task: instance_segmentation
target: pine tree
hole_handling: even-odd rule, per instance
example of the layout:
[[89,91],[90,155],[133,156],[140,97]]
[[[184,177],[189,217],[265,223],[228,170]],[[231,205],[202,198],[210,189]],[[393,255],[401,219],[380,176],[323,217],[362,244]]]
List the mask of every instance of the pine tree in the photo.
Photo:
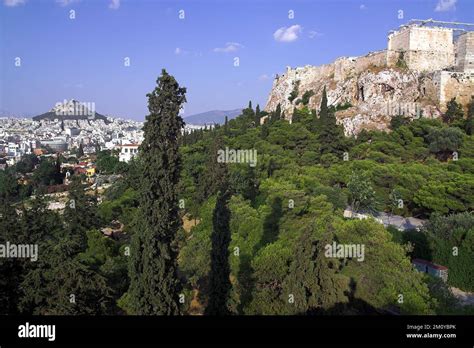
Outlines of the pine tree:
[[[0,315],[18,314],[17,306],[20,296],[20,286],[23,274],[25,261],[15,258],[0,258]],[[8,242],[18,244],[27,242],[27,238],[28,233],[24,233],[27,229],[22,228],[21,217],[16,211],[16,208],[9,202],[0,202],[0,244],[4,245]]]
[[375,192],[372,187],[369,176],[366,172],[353,172],[351,176],[347,185],[349,192],[349,200],[352,210],[356,212],[360,210],[369,211],[375,210],[376,203],[375,196]]
[[267,169],[267,176],[270,177],[271,177],[276,169],[278,169],[277,163],[275,161],[273,157],[271,157],[268,164]]
[[290,307],[290,312],[294,314],[303,314],[324,313],[333,308],[336,304],[347,301],[345,294],[344,282],[342,278],[338,273],[339,259],[328,259],[325,254],[325,246],[332,243],[333,239],[333,234],[332,230],[325,231],[322,237],[319,241],[315,240],[312,229],[308,228],[302,234],[298,240],[294,258],[292,262],[286,279],[283,285],[285,293],[292,293],[297,301]]
[[314,270],[318,285],[317,290],[314,294],[316,298],[316,306],[327,312],[338,303],[345,302],[347,298],[345,294],[345,290],[344,286],[345,282],[339,273],[339,260],[328,258],[325,254],[326,246],[331,244],[334,239],[334,233],[330,225],[328,229],[317,243],[316,247],[317,253],[314,265]]
[[452,98],[447,104],[447,110],[445,114],[443,116],[443,121],[446,123],[450,124],[454,121],[458,120],[462,120],[464,115],[462,108],[460,104],[456,102],[456,98]]
[[19,302],[19,307],[23,314],[46,315],[99,315],[112,314],[111,310],[113,306],[112,290],[107,284],[106,278],[98,273],[90,270],[75,257],[76,244],[66,237],[58,240],[46,240],[40,246],[42,256],[34,264],[25,276],[21,285],[22,296]]
[[230,274],[229,255],[229,245],[231,240],[230,231],[230,211],[228,207],[228,203],[230,198],[230,193],[226,188],[222,187],[222,189],[219,193],[213,213],[213,229],[211,237],[212,241],[211,258],[211,270],[209,280],[209,300],[205,312],[208,315],[225,315],[229,314],[229,310],[227,306],[227,302],[231,286],[229,278]]
[[179,86],[177,81],[163,69],[162,74],[157,81],[157,87],[147,95],[150,114],[146,118],[144,129],[144,140],[141,146],[142,171],[141,171],[139,207],[140,212],[137,227],[132,238],[130,273],[131,282],[129,292],[130,306],[136,314],[148,315],[152,314],[169,315],[179,314],[180,310],[178,301],[180,286],[177,275],[177,251],[174,244],[181,221],[179,216],[177,188],[180,176],[181,162],[179,152],[178,139],[184,124],[179,112],[182,105],[186,100],[185,95],[186,89]]
[[97,213],[97,201],[95,196],[87,195],[84,191],[85,186],[77,176],[73,176],[72,181],[69,187],[69,198],[64,211],[64,215],[67,226],[67,230],[71,239],[78,243],[78,246],[81,250],[86,248],[87,242],[86,232],[90,229],[99,227],[100,223]]

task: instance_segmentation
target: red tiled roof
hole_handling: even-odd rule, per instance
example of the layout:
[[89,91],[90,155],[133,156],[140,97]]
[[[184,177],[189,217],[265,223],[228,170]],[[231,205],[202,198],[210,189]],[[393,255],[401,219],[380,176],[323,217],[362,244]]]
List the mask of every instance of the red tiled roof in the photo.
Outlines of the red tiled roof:
[[412,262],[414,263],[423,264],[435,269],[442,270],[448,270],[448,268],[444,266],[436,264],[426,260],[420,259],[413,259]]

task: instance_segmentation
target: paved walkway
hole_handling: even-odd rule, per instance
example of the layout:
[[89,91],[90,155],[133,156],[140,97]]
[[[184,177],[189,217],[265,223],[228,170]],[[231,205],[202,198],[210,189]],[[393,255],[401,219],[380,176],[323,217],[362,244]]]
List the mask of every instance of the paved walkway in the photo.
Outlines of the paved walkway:
[[427,220],[424,220],[412,217],[406,217],[395,215],[390,214],[383,212],[378,212],[372,215],[373,214],[363,213],[365,214],[353,212],[348,206],[344,212],[344,217],[349,218],[366,219],[370,217],[374,218],[377,221],[382,224],[386,227],[393,226],[399,230],[402,231],[414,229],[419,230]]
[[450,288],[454,296],[458,299],[460,304],[463,305],[474,305],[474,293],[470,292],[465,292],[457,288],[453,287]]

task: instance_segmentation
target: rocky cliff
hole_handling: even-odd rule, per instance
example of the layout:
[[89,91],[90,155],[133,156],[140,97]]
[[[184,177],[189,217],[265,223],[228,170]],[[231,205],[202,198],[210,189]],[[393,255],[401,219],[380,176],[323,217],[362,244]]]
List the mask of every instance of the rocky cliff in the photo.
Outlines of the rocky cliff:
[[276,77],[265,108],[267,112],[274,111],[279,103],[286,119],[291,120],[294,108],[302,108],[305,104],[311,109],[319,109],[323,87],[326,86],[329,104],[344,109],[336,112],[338,123],[343,124],[346,135],[357,134],[363,129],[387,130],[391,117],[402,114],[412,118],[419,117],[437,118],[441,116],[447,101],[454,97],[465,107],[474,93],[474,74],[449,71],[417,71],[408,69],[403,60],[403,53],[384,50],[361,57],[340,58],[330,64],[319,66],[307,66],[294,69],[288,67],[284,74]]

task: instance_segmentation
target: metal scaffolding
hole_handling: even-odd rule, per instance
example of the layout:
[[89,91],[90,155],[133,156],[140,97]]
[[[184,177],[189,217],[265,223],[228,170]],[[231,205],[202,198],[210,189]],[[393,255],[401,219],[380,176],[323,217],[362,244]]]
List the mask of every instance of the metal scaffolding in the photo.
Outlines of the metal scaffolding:
[[[413,24],[419,24],[420,26],[431,25],[446,27],[453,30],[460,31],[469,31],[474,30],[474,23],[452,22],[435,20],[431,18],[429,19],[424,20],[418,19],[413,19],[408,22],[408,25]],[[468,27],[466,28],[461,28],[463,27]]]

